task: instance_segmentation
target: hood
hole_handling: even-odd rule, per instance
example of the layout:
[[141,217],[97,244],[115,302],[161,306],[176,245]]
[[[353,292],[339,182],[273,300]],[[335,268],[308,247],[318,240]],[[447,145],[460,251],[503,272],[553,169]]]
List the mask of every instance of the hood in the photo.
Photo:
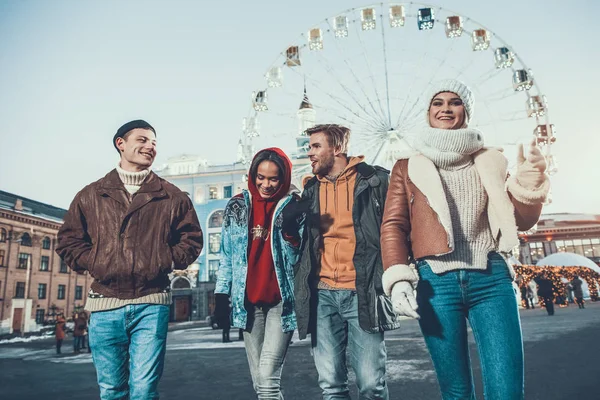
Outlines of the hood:
[[283,179],[278,189],[272,197],[268,199],[263,199],[260,195],[256,186],[256,175],[249,171],[248,188],[253,200],[260,201],[278,201],[286,195],[287,195],[290,190],[291,184],[292,163],[284,151],[279,148],[273,147],[261,150],[254,156],[252,164],[253,164],[255,159],[262,153],[266,151],[272,151],[278,154],[282,158],[284,166],[284,170],[282,174]]
[[[354,157],[348,157],[348,164],[340,174],[337,179],[337,183],[338,182],[346,180],[350,172],[355,171],[355,167],[359,164],[363,162],[365,157],[363,156],[356,156]],[[319,181],[325,183],[329,182],[325,176],[317,176]]]

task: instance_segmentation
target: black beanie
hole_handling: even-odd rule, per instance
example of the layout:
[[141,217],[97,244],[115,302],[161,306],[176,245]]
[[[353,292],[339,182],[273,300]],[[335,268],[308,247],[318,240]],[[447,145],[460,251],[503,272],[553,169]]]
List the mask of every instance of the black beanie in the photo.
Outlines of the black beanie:
[[127,123],[121,126],[117,131],[117,132],[113,138],[113,144],[118,152],[119,150],[116,144],[116,138],[123,137],[130,131],[137,128],[144,129],[152,130],[156,134],[155,129],[147,122],[143,120],[135,120]]

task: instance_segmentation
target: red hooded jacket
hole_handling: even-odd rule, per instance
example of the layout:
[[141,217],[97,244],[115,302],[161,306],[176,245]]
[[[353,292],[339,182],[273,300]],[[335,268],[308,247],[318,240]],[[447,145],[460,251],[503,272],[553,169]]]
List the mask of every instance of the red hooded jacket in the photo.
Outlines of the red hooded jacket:
[[266,199],[262,198],[256,186],[256,177],[254,173],[249,176],[248,185],[251,196],[251,212],[249,228],[248,269],[246,283],[246,294],[250,303],[258,305],[273,305],[282,300],[274,265],[271,244],[271,234],[272,220],[278,202],[288,194],[291,184],[291,174],[292,166],[291,162],[284,152],[278,148],[268,148],[258,152],[255,158],[261,153],[268,150],[276,152],[283,159],[284,169],[279,187],[272,197]]

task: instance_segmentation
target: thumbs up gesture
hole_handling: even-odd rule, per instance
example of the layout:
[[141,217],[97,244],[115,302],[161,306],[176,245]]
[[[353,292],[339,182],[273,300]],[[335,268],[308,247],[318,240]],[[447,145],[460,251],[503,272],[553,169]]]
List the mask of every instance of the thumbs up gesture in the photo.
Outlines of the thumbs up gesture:
[[519,184],[524,188],[530,190],[536,190],[543,184],[546,178],[544,173],[547,166],[545,158],[536,144],[536,139],[534,138],[530,144],[526,153],[525,153],[523,144],[519,144],[517,158],[517,169],[516,178]]

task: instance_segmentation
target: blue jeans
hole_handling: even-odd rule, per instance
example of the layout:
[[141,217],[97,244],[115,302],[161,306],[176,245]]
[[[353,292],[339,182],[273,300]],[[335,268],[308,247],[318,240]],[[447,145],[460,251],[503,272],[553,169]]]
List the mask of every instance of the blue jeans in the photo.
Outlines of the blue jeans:
[[248,328],[243,332],[245,346],[251,374],[254,388],[259,399],[274,399],[279,400],[283,399],[280,382],[283,365],[293,332],[283,332],[281,327],[282,302],[272,307],[257,307],[250,304],[245,304],[249,315]]
[[73,337],[74,341],[73,340],[74,348],[74,352],[78,352],[81,350],[82,346],[83,336],[75,336]]
[[350,399],[348,383],[346,360],[346,351],[349,351],[350,363],[355,373],[360,399],[389,399],[388,389],[385,380],[385,373],[386,351],[383,332],[369,333],[360,328],[358,317],[358,301],[356,292],[349,290],[318,290],[318,299],[316,321],[316,333],[311,335],[313,355],[324,399]]
[[524,398],[524,366],[522,336],[516,298],[512,285],[512,279],[505,261],[498,253],[490,253],[486,270],[456,270],[437,275],[424,260],[417,263],[420,279],[417,290],[417,299],[421,318],[419,322],[436,371],[443,399],[475,399],[475,395],[469,351],[467,329],[467,319],[472,329],[480,358],[485,399],[511,400]]
[[163,371],[170,307],[165,305],[147,304],[129,305],[113,310],[92,312],[89,330],[89,344],[92,350],[92,357],[97,373],[97,379],[100,389],[100,396],[102,400],[125,399],[138,400],[159,398],[157,387]]

